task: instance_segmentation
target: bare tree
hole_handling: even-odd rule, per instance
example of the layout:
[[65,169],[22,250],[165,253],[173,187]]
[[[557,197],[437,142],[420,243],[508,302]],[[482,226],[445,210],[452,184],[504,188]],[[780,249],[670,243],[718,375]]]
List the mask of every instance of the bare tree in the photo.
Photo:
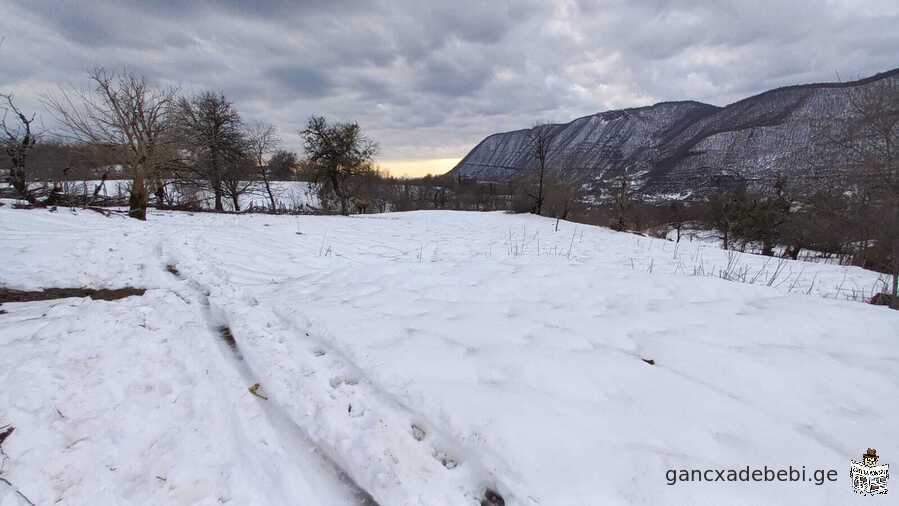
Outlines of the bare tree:
[[270,156],[267,164],[268,166],[269,177],[275,180],[293,180],[297,176],[296,171],[300,164],[295,153],[283,150],[279,150]]
[[305,149],[313,170],[313,182],[319,185],[323,204],[329,200],[336,200],[342,214],[346,215],[350,213],[352,201],[358,197],[354,194],[359,182],[371,173],[371,161],[377,151],[376,143],[364,136],[357,123],[337,123],[330,126],[324,117],[311,117],[306,128],[300,132],[305,142]]
[[59,96],[45,98],[48,109],[67,130],[71,137],[81,142],[114,147],[122,150],[122,159],[132,178],[129,202],[129,216],[145,221],[148,202],[148,187],[159,184],[159,173],[164,166],[171,162],[174,155],[171,115],[177,90],[173,88],[156,88],[148,85],[143,77],[125,70],[118,72],[109,72],[101,67],[90,72],[90,79],[95,88],[89,92],[76,89],[61,90]]
[[612,225],[613,229],[620,231],[628,229],[627,219],[632,207],[631,194],[631,180],[625,168],[617,179],[615,185],[614,206],[615,220]]
[[559,221],[568,219],[572,213],[582,208],[583,191],[576,182],[576,174],[582,171],[584,166],[593,156],[593,146],[585,144],[570,147],[566,153],[553,157],[551,168],[547,173],[545,178],[544,199],[544,211],[556,218],[556,230],[558,230]]
[[864,232],[863,243],[871,242],[874,255],[884,260],[876,263],[892,272],[891,306],[899,309],[899,79],[893,77],[858,87],[846,88],[846,120],[826,122],[830,126],[819,129],[816,133],[825,153],[821,160],[846,174],[855,190],[854,199],[860,203],[865,216],[857,228]]
[[892,267],[891,307],[899,310],[899,78],[880,80],[867,87],[849,91],[850,124],[846,141],[848,163],[855,168],[854,173],[860,176],[870,196],[880,210],[877,217],[876,239],[880,249],[889,257]]
[[707,221],[713,225],[721,234],[722,244],[722,249],[730,249],[733,244],[733,240],[734,236],[739,229],[739,224],[745,217],[747,205],[747,197],[744,189],[737,189],[736,191],[720,193],[713,196],[708,203],[708,214]]
[[544,211],[549,215],[556,218],[555,230],[558,231],[559,221],[569,219],[572,214],[580,205],[582,195],[577,184],[565,180],[561,173],[554,171],[547,175],[545,189]]
[[[240,115],[229,101],[223,95],[207,91],[190,99],[182,98],[178,103],[178,125],[181,141],[185,150],[190,153],[190,159],[186,165],[188,169],[180,174],[180,179],[187,181],[196,187],[209,190],[214,195],[214,210],[223,211],[223,198],[226,192],[224,185],[226,177],[232,177],[238,172],[245,154],[246,147]],[[240,187],[232,186],[236,191]]]
[[271,182],[273,178],[273,170],[267,159],[277,148],[281,141],[274,126],[269,124],[257,123],[248,129],[245,134],[249,152],[255,164],[257,174],[263,185],[265,191],[270,201],[271,210],[274,212],[277,206],[274,193],[272,189]]
[[233,159],[229,159],[225,161],[221,175],[222,192],[224,196],[231,200],[232,207],[234,211],[241,211],[240,198],[244,195],[254,193],[257,188],[256,183],[257,168],[253,159],[248,155]]
[[[15,106],[12,95],[6,94],[0,94],[0,99],[6,103],[0,106],[2,113],[0,120],[0,128],[4,137],[0,142],[3,149],[12,162],[9,177],[10,183],[20,197],[32,204],[37,201],[28,187],[27,174],[27,161],[29,153],[33,148],[36,142],[36,136],[32,130],[32,124],[35,118],[34,113],[29,117]],[[7,122],[7,117],[11,113],[15,120],[12,125]]]
[[550,151],[550,147],[553,135],[553,126],[549,124],[537,124],[529,130],[528,139],[528,146],[536,163],[537,176],[536,187],[534,193],[530,195],[533,201],[533,208],[532,212],[538,215],[542,214],[545,197],[544,186],[548,160]]

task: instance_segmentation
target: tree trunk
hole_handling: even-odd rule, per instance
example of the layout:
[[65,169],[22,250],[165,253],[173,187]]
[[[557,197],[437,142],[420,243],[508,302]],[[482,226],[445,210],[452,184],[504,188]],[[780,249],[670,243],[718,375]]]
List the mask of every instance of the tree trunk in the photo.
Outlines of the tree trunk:
[[220,184],[216,184],[214,191],[214,211],[224,211],[223,206],[223,193]]
[[272,192],[269,180],[266,178],[264,181],[265,187],[269,197],[271,205],[271,212],[275,212],[276,208],[276,204],[275,199]]
[[237,193],[233,193],[231,197],[232,197],[233,209],[235,211],[240,211],[239,199],[239,195]]
[[30,204],[36,204],[36,199],[28,188],[28,184],[25,175],[25,168],[15,167],[12,170],[12,186],[20,196]]
[[797,260],[802,247],[798,245],[788,246],[784,253],[784,256],[789,258],[793,260]]
[[899,309],[899,239],[894,239],[893,244],[893,249],[892,253],[893,259],[892,294],[891,301],[891,309]]
[[108,178],[108,173],[104,172],[102,176],[99,184],[95,186],[90,203],[93,204],[96,200],[101,190],[103,189]]
[[129,210],[129,216],[136,219],[146,221],[146,212],[148,204],[148,193],[146,187],[144,176],[140,175],[133,178],[131,192],[129,200],[130,209]]
[[158,209],[164,206],[165,202],[165,188],[164,184],[159,183],[156,185],[155,192],[156,208]]
[[892,279],[892,299],[891,297],[892,305],[891,303],[892,309],[899,309],[899,273],[894,272]]
[[895,205],[893,211],[893,221],[891,229],[893,237],[892,240],[892,275],[892,286],[891,309],[899,309],[899,205]]
[[543,197],[544,185],[544,181],[545,165],[541,160],[541,164],[539,174],[538,191],[535,205],[536,213],[538,216],[542,215],[542,211],[544,196]]

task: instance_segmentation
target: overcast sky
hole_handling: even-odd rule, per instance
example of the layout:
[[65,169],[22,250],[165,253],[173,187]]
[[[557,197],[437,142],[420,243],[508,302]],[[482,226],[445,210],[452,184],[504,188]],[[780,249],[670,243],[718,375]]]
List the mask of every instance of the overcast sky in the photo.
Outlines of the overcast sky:
[[539,120],[561,122],[608,109],[644,105],[664,100],[693,99],[720,105],[781,85],[854,78],[899,67],[899,1],[631,0],[562,1],[552,0],[407,0],[139,1],[0,0],[0,91],[13,91],[23,104],[36,105],[36,97],[62,84],[85,85],[87,70],[100,64],[112,68],[127,65],[160,84],[177,84],[188,93],[208,89],[225,92],[247,121],[264,120],[278,125],[287,148],[301,149],[297,131],[311,114],[356,121],[381,145],[380,163],[394,172],[447,169],[489,133],[526,127]]

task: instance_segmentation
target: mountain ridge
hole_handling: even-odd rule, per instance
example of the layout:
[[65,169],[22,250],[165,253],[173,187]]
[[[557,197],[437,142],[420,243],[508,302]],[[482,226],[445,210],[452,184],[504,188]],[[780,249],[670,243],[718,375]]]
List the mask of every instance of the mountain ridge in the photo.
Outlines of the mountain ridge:
[[[672,194],[688,195],[697,193],[724,174],[744,179],[778,175],[794,175],[800,172],[799,161],[815,148],[811,143],[813,129],[823,121],[832,121],[845,113],[847,99],[844,90],[867,86],[885,79],[899,79],[899,67],[854,81],[796,84],[770,89],[721,107],[694,100],[665,101],[650,105],[604,111],[580,117],[569,122],[548,124],[551,131],[549,165],[558,171],[563,179],[584,185],[587,190],[599,193],[616,177],[627,173],[633,180],[635,190],[649,196]],[[505,180],[533,169],[537,166],[528,146],[529,128],[490,134],[479,142],[448,174],[483,180]]]

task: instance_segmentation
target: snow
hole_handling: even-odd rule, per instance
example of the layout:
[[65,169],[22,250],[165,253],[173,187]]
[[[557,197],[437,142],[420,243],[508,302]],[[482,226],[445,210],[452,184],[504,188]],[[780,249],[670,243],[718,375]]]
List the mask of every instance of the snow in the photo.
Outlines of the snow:
[[[317,208],[320,204],[314,187],[311,183],[303,181],[271,181],[270,186],[277,205],[290,210],[303,210],[307,208]],[[82,181],[67,181],[60,184],[66,194],[90,196],[98,185],[103,184],[100,195],[113,198],[126,199],[131,185],[131,180],[86,180]],[[249,191],[240,197],[241,210],[245,210],[252,206],[259,208],[270,208],[270,200],[263,183],[258,183]],[[205,191],[197,190],[191,196],[193,200],[203,207],[209,209],[214,208],[213,195]],[[28,184],[32,189],[47,188],[53,188],[53,182],[34,182]],[[223,206],[226,210],[233,211],[233,204],[227,196],[223,201]],[[166,187],[168,193],[177,192],[179,188],[171,186]],[[10,186],[6,183],[0,183],[0,188]],[[151,196],[151,200],[155,202],[155,196]]]
[[[301,211],[319,207],[320,203],[315,189],[311,183],[303,181],[272,181],[270,185],[277,207]],[[239,197],[241,210],[246,210],[252,206],[258,208],[267,208],[271,207],[269,196],[261,182],[252,188],[252,190]],[[214,208],[214,196],[209,192],[197,192],[195,198],[201,202],[203,207],[210,209]],[[223,207],[227,210],[234,210],[229,198],[223,198]]]
[[[147,287],[146,295],[109,302],[74,299],[4,305],[0,321],[0,423],[18,427],[3,447],[9,457],[2,475],[38,504],[358,504],[365,490],[381,505],[477,504],[486,487],[499,491],[509,505],[650,504],[869,504],[850,491],[848,461],[871,446],[889,463],[899,457],[897,382],[899,313],[851,300],[879,285],[878,274],[853,267],[786,261],[777,268],[765,257],[723,252],[701,241],[681,244],[564,222],[530,216],[436,211],[347,217],[195,214],[153,211],[146,223],[88,212],[15,210],[0,206],[0,284],[21,290],[56,286]],[[742,468],[748,465],[837,469],[840,481],[817,486],[812,483],[666,483],[666,469]],[[218,335],[220,326],[229,327],[237,345],[233,351]],[[247,389],[258,381],[268,401],[254,396]]]
[[115,303],[68,298],[47,303],[9,304],[9,314],[3,315],[3,392],[0,396],[3,416],[17,428],[7,444],[11,459],[6,466],[11,478],[35,504],[217,504],[228,500],[241,504],[288,504],[302,499],[324,503],[336,497],[351,501],[349,491],[298,436],[282,430],[248,392],[209,330],[197,325],[196,309],[184,303],[173,292],[153,291],[144,299],[133,297]]

